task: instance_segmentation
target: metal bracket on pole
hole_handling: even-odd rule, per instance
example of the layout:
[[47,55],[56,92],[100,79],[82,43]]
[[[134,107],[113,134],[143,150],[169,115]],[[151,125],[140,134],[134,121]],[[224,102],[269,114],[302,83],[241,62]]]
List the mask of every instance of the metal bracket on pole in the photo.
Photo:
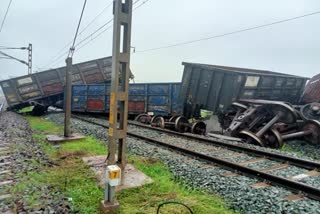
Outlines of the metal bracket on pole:
[[[110,97],[109,128],[108,160],[107,164],[110,165],[118,164],[121,169],[121,182],[123,183],[125,167],[126,165],[126,137],[127,129],[128,107],[129,78],[131,73],[129,65],[130,65],[131,32],[132,12],[132,0],[114,0],[114,21],[113,40],[112,75],[111,92]],[[105,193],[105,203],[114,203],[114,194],[110,193],[110,187],[107,183]],[[117,144],[118,146],[118,158],[116,161],[116,156]],[[119,114],[119,120],[117,119]]]

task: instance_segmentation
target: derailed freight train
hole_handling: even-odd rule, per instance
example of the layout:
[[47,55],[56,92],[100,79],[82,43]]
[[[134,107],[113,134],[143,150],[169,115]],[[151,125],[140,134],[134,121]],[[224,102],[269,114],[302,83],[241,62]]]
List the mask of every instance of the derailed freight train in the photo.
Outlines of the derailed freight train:
[[[7,101],[9,111],[10,110],[17,110],[29,106],[35,106],[34,113],[39,114],[43,113],[50,106],[63,107],[63,95],[65,83],[66,67],[59,67],[61,68],[52,69],[45,71],[6,80],[0,82],[4,94]],[[110,82],[111,78],[111,65],[112,57],[104,57],[106,58],[97,59],[85,62],[74,64],[72,68],[72,84],[82,84],[101,83]]]
[[[182,103],[180,99],[180,91],[181,83],[173,83],[137,83],[129,85],[129,97],[128,112],[130,116],[136,116],[140,114],[147,113],[151,115],[159,115],[163,116],[180,115],[182,114]],[[110,84],[93,84],[85,85],[81,84],[72,86],[72,111],[75,112],[98,113],[109,113],[110,103]]]
[[[283,101],[298,104],[305,87],[308,78],[268,71],[252,69],[190,63],[183,63],[184,69],[181,85],[175,95],[179,94],[179,105],[183,111],[183,115],[188,118],[200,116],[200,110],[203,109],[216,113],[225,109],[233,102],[240,99],[259,99]],[[0,83],[8,103],[9,109],[17,110],[27,106],[34,105],[36,110],[45,111],[48,106],[63,107],[63,93],[65,81],[65,67],[59,68],[2,81]],[[111,79],[111,57],[107,57],[73,65],[73,85],[84,84],[108,83]],[[158,85],[138,85],[137,83],[135,87],[141,87],[139,93],[130,95],[130,109],[136,108],[135,112],[142,112],[144,109],[144,113],[160,111],[160,115],[172,115],[172,108],[165,108],[164,105],[160,108],[159,103],[164,102],[169,102],[168,107],[172,104],[170,95],[166,98],[155,98],[155,94],[149,93],[148,88],[156,87]],[[95,94],[88,94],[79,96],[79,105],[89,105],[85,107],[87,112],[91,111],[90,105],[94,103],[92,100]],[[103,107],[103,111],[107,111],[108,101],[108,97],[105,92]],[[153,104],[154,99],[159,99]],[[86,101],[82,101],[86,95]],[[159,108],[156,111],[152,108]],[[168,86],[173,83],[167,83]]]

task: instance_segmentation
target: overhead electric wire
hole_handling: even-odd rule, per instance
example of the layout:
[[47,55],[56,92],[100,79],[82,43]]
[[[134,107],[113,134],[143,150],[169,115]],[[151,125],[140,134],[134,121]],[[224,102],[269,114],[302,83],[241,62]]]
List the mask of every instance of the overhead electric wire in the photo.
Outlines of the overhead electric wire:
[[97,20],[97,18],[103,14],[109,7],[113,5],[113,1],[104,8],[103,9],[100,13],[96,16],[82,29],[79,34],[80,35],[90,26],[94,23],[95,20]]
[[29,48],[27,47],[10,47],[0,46],[0,49],[5,50],[26,50]]
[[[101,26],[92,33],[77,43],[75,46],[76,47],[83,43],[84,42],[89,39],[98,32],[114,20],[112,19],[110,20],[106,23]],[[51,61],[51,63],[47,65],[50,65],[56,62],[66,55],[67,53],[68,55],[69,50],[68,50],[64,52],[58,56],[55,60]],[[111,26],[110,26],[103,31],[104,33],[106,30],[111,28]]]
[[78,33],[81,23],[84,12],[86,6],[87,0],[84,0],[84,2],[80,17],[76,31],[72,45],[69,52],[69,57],[72,57],[74,53],[75,48],[75,44],[78,34]]
[[0,50],[0,54],[11,59],[18,61],[21,63],[22,63],[28,66],[28,63],[24,61],[12,56],[1,51]]
[[[90,38],[104,27],[111,23],[113,20],[113,18],[111,19],[107,22],[97,29],[91,34],[80,41],[76,46],[78,46]],[[95,37],[90,40],[91,41],[98,37],[107,30],[111,28],[113,26],[111,25],[101,32]],[[150,0],[146,0],[141,4],[137,6],[137,7],[133,9],[133,11],[135,10]],[[136,0],[133,4],[133,5],[137,3],[142,0]]]
[[[112,25],[108,27],[101,32],[97,35],[95,37],[91,37],[93,36],[113,21],[113,18],[111,19],[98,28],[92,33],[83,39],[74,46],[76,47],[80,45],[86,41],[89,40],[88,42],[87,42],[83,45],[78,48],[80,49],[82,48],[100,36],[105,32],[112,27]],[[69,52],[67,51],[66,51],[60,55],[44,67],[46,67],[49,65],[55,65],[59,62],[56,62],[59,60]],[[135,8],[132,10],[134,11],[139,8],[150,0],[145,0]],[[136,0],[133,4],[133,5],[137,4],[137,3],[142,0]]]
[[263,28],[274,25],[292,21],[297,19],[306,18],[304,17],[320,14],[320,11],[316,11],[316,12],[306,14],[290,18],[278,21],[260,25],[252,27],[246,28],[239,30],[234,31],[222,34],[220,34],[212,36],[199,39],[186,41],[184,42],[179,42],[174,44],[152,48],[139,51],[136,51],[136,53],[141,53],[159,50],[161,49],[165,49],[179,46],[183,46],[189,44],[195,43],[207,40],[216,39],[214,38],[219,38],[227,36],[244,32],[251,31],[256,29]]
[[[133,11],[139,8],[143,5],[149,1],[150,0],[144,0],[141,4],[134,8]],[[137,0],[138,3],[140,0]]]
[[10,1],[6,10],[5,15],[1,24],[0,30],[0,34],[2,30],[6,19],[8,13],[12,2],[12,0],[10,0]]
[[77,51],[78,51],[87,45],[100,36],[104,33],[113,26],[109,26],[109,27],[105,29],[90,40],[89,41],[85,43],[81,46],[78,48],[77,47]]
[[[110,26],[104,30],[87,42],[83,45],[76,50],[79,50],[91,42],[97,38],[113,26]],[[132,10],[134,11],[139,8],[147,2],[151,0],[146,0],[144,1],[139,5]],[[139,2],[140,1],[142,0],[136,0],[133,4],[133,5]],[[112,18],[111,22],[113,20]]]
[[[110,4],[109,4],[104,8],[103,9],[100,13],[91,20],[79,33],[78,36],[82,35],[82,33],[92,25],[97,18],[103,14],[113,3],[112,1]],[[57,52],[57,54],[52,58],[54,59],[63,51],[71,44],[72,44],[72,41],[71,41],[65,45],[62,49]]]
[[[52,59],[49,63],[44,66],[45,67],[49,66],[50,65],[56,61],[56,60],[61,58],[63,56],[69,52],[67,51],[66,51],[62,53],[62,51],[64,51],[71,43],[72,45],[72,41],[71,41],[68,43],[62,48],[58,51],[56,55],[52,57]],[[88,24],[82,29],[78,35],[81,36],[84,31],[88,29],[88,27],[92,25],[97,18],[103,14],[103,12],[105,12],[113,3],[113,1],[105,7],[100,13],[91,20],[89,24]],[[61,53],[63,54],[60,54]]]

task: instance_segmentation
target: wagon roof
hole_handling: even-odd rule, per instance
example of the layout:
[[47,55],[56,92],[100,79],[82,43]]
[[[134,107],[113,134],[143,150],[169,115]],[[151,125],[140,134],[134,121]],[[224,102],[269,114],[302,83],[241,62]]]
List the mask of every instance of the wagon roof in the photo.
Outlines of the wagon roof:
[[197,63],[182,62],[182,65],[187,66],[189,66],[203,69],[215,71],[219,70],[219,71],[235,73],[246,74],[266,75],[267,76],[287,77],[298,78],[306,79],[310,79],[311,78],[293,75],[282,73],[272,71],[264,70],[253,69],[234,67],[217,65],[213,65]]

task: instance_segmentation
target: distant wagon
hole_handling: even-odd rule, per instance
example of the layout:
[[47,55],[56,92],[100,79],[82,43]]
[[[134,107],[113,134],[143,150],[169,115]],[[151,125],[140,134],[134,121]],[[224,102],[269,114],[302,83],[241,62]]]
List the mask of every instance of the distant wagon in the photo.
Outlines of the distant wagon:
[[[40,114],[44,112],[49,106],[57,106],[62,107],[63,103],[63,96],[65,81],[65,77],[66,67],[62,67],[60,68],[52,69],[45,71],[6,80],[0,82],[3,91],[8,105],[8,110],[17,110],[29,106],[35,106],[34,111],[35,113]],[[72,65],[73,66],[72,75],[72,84],[80,84],[101,83],[110,82],[111,78],[111,57],[107,57],[105,58],[98,59]]]

